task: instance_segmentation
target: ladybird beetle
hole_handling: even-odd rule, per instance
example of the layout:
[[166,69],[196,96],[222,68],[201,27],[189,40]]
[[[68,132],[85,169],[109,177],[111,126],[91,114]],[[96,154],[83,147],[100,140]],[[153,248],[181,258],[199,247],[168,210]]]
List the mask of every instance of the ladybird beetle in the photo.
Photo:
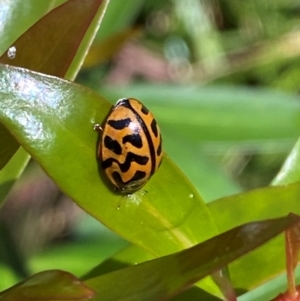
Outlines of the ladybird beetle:
[[102,136],[98,143],[97,156],[100,161],[106,175],[117,191],[123,193],[130,194],[141,188],[151,177],[161,164],[163,154],[162,151],[162,140],[160,130],[152,113],[140,102],[136,99],[132,98],[119,99],[109,114],[103,127],[96,126],[95,129],[102,132]]

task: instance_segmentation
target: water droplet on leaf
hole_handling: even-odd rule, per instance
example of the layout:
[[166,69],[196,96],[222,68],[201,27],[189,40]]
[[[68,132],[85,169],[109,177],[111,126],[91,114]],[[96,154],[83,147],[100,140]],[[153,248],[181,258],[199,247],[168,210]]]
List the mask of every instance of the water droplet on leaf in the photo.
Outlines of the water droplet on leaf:
[[17,51],[15,46],[11,46],[8,50],[7,53],[7,57],[10,59],[14,59],[16,56],[16,51]]

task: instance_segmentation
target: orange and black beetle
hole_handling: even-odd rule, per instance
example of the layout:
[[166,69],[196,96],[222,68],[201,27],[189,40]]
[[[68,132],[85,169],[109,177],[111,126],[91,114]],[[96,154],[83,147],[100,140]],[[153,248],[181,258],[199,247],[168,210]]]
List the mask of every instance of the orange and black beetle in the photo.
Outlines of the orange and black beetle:
[[162,140],[160,130],[152,113],[140,102],[133,98],[123,99],[117,101],[108,116],[103,128],[96,126],[95,129],[102,132],[102,136],[99,142],[97,153],[98,158],[101,162],[103,168],[106,175],[117,191],[127,194],[131,194],[141,188],[150,178],[158,168],[162,160]]

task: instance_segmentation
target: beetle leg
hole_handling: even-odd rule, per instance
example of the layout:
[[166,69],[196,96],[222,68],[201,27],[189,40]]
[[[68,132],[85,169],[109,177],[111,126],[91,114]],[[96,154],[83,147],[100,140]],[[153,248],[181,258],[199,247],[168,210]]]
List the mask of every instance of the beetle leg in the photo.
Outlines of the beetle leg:
[[101,132],[102,134],[103,130],[103,129],[100,124],[95,124],[94,126],[94,130],[98,132]]

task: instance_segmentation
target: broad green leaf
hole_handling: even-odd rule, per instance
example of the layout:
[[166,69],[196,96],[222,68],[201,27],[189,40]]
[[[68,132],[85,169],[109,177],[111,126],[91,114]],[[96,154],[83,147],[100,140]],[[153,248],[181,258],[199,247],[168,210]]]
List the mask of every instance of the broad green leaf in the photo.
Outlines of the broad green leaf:
[[[269,187],[227,197],[215,201],[208,204],[208,208],[219,230],[224,231],[231,228],[249,221],[263,219],[275,218],[292,212],[298,214],[300,213],[299,201],[300,197],[300,182],[283,186]],[[285,256],[282,239],[278,238],[262,248],[248,255],[237,261],[231,266],[230,271],[231,278],[235,287],[246,289],[250,289],[259,285],[268,279],[276,276],[280,273],[283,273],[285,269]],[[261,266],[265,267],[263,269],[257,268]]]
[[[80,279],[86,280],[127,267],[139,264],[146,261],[153,260],[155,257],[144,250],[134,245],[130,245],[124,249],[108,259],[101,263],[86,274]],[[218,287],[212,281],[210,277],[208,277],[203,279],[198,283],[198,287],[193,287],[187,291],[177,296],[173,300],[185,300],[193,298],[198,298],[208,301],[213,301],[220,300],[222,295]]]
[[0,51],[1,55],[4,51],[6,51],[10,44],[23,34],[26,30],[36,22],[52,8],[57,4],[57,1],[51,1],[29,0],[25,1],[21,0],[10,1],[2,0],[0,2],[1,9],[0,20],[1,25],[0,30],[1,42],[0,47]]
[[253,222],[233,229],[217,236],[205,242],[183,251],[163,257],[139,264],[133,267],[126,268],[84,281],[87,285],[96,290],[97,294],[94,300],[150,300],[167,300],[181,291],[188,288],[194,283],[205,276],[215,271],[220,269],[230,262],[259,246],[288,228],[299,224],[300,218],[294,215],[290,215],[287,217],[257,222]]
[[22,145],[40,164],[49,175],[55,180],[59,187],[85,210],[124,238],[158,256],[166,254],[189,247],[216,234],[214,225],[203,201],[191,184],[180,171],[165,154],[161,168],[157,172],[146,185],[144,189],[132,195],[126,196],[114,193],[101,172],[99,177],[97,164],[95,156],[98,135],[93,129],[94,124],[102,122],[111,107],[104,99],[91,90],[64,80],[9,66],[0,66],[0,96],[2,100],[0,104],[0,119]]
[[[20,0],[12,1],[8,2],[4,0],[0,1],[1,8],[0,21],[1,25],[0,30],[0,35],[1,39],[0,50],[1,54],[8,49],[9,45],[15,40],[27,29],[46,13],[49,8],[49,3],[45,2],[47,1],[31,0],[26,1]],[[20,146],[4,126],[0,123],[0,133],[1,145],[3,146],[0,151],[0,171],[10,159]]]
[[92,290],[72,274],[58,270],[49,270],[34,275],[0,294],[0,301],[27,301],[29,300],[42,301],[80,300],[90,300],[96,293]]
[[[71,0],[51,11],[51,12],[42,18],[16,40],[0,58],[0,63],[18,66],[45,73],[61,77],[64,77],[70,66],[86,32],[97,13],[97,20],[85,42],[81,50],[81,61],[79,58],[73,65],[68,78],[73,79],[82,63],[84,54],[87,50],[99,26],[99,22],[104,11],[99,8],[103,0],[84,1],[78,0]],[[6,135],[0,135],[0,145],[6,145],[6,157],[1,157],[0,168],[4,166],[16,151],[16,141],[1,124],[0,131]],[[105,1],[105,6],[109,1]]]
[[80,0],[70,0],[50,12],[36,23],[13,43],[10,48],[14,46],[15,50],[14,55],[9,56],[9,49],[0,59],[0,63],[21,67],[60,77],[64,77],[68,69],[89,26],[103,1],[103,0],[84,1],[84,3]]

